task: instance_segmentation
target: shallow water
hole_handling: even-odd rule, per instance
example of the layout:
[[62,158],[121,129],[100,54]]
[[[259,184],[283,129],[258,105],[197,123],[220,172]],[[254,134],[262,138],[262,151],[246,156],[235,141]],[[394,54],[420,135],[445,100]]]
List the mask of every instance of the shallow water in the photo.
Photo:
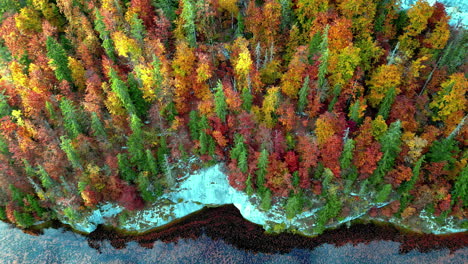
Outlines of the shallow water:
[[62,228],[57,229],[49,228],[43,230],[43,235],[35,236],[24,233],[20,230],[11,228],[6,224],[0,222],[0,263],[110,263],[328,263],[465,263],[468,259],[468,247],[462,248],[450,253],[449,249],[435,250],[424,253],[413,250],[404,254],[399,253],[401,245],[397,242],[387,241],[374,241],[366,244],[360,243],[354,245],[350,243],[338,247],[330,244],[323,244],[311,250],[305,249],[294,249],[288,253],[283,254],[265,253],[255,253],[251,251],[238,249],[220,239],[215,240],[204,234],[195,239],[184,238],[170,243],[155,241],[152,248],[141,247],[137,242],[129,241],[124,249],[115,249],[106,239],[100,243],[99,251],[89,247],[87,237],[67,231]]

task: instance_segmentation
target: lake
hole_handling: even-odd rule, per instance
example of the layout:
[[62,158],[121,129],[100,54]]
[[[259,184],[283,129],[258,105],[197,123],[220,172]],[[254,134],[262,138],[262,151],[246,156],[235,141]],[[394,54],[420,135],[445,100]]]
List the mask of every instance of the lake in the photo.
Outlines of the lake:
[[317,238],[307,238],[291,234],[265,235],[261,227],[244,220],[232,206],[225,206],[220,208],[209,208],[162,229],[139,236],[121,235],[101,227],[87,236],[77,234],[64,227],[43,229],[41,235],[29,235],[0,221],[0,263],[48,263],[195,263],[350,263],[465,263],[468,259],[467,234],[447,236],[433,236],[410,234],[398,231],[390,226],[382,226],[358,224],[326,232]]

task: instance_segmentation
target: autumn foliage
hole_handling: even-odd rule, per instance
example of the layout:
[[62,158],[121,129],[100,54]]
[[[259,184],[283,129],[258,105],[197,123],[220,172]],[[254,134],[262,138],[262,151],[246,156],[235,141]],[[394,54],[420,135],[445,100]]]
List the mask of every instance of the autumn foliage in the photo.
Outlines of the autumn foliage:
[[[188,172],[175,164],[194,163],[223,163],[230,183],[234,188],[260,196],[264,207],[275,196],[288,197],[290,206],[303,206],[298,201],[315,196],[327,205],[329,216],[339,217],[342,194],[361,189],[378,192],[384,197],[401,197],[401,207],[385,211],[407,219],[427,208],[461,217],[466,207],[468,81],[466,77],[466,28],[451,28],[446,10],[440,2],[433,5],[421,0],[408,10],[399,12],[397,1],[321,0],[275,1],[188,0],[172,1],[131,0],[127,1],[92,0],[88,1],[23,1],[3,7],[0,22],[0,210],[10,222],[26,225],[32,220],[49,217],[41,211],[54,206],[72,216],[74,211],[109,201],[118,203],[130,210],[140,209],[156,199]],[[424,196],[415,189],[428,190]]]

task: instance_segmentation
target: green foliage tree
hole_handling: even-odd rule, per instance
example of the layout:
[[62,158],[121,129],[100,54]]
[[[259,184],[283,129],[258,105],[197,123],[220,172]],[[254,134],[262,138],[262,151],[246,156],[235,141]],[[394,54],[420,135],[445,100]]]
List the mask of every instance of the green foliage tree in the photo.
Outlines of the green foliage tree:
[[380,137],[381,149],[383,155],[376,168],[372,176],[371,183],[374,184],[378,184],[382,182],[384,176],[393,168],[394,162],[398,154],[401,150],[400,146],[401,144],[401,121],[397,121],[392,123],[386,133]]
[[215,93],[214,97],[215,103],[215,111],[218,117],[219,117],[224,123],[226,118],[227,112],[227,107],[226,98],[223,89],[222,83],[219,80],[215,89]]
[[303,204],[303,202],[302,195],[298,193],[299,194],[292,194],[288,199],[285,206],[286,215],[287,219],[291,219],[298,214],[302,212]]
[[271,206],[271,199],[272,201],[271,195],[271,191],[268,189],[266,189],[261,195],[261,201],[260,208],[265,211],[266,211],[270,210]]
[[94,20],[95,28],[94,26],[95,29],[99,34],[100,39],[103,41],[102,47],[104,48],[106,54],[112,61],[116,61],[116,59],[113,40],[110,36],[110,32],[107,30],[105,25],[103,21],[104,17],[101,14],[97,8],[96,8],[94,12],[96,19]]
[[19,212],[15,210],[14,209],[13,214],[14,216],[17,224],[22,227],[24,228],[28,228],[32,226],[34,223],[35,222],[33,216],[29,213],[23,212]]
[[427,154],[428,161],[433,162],[441,162],[446,161],[448,165],[448,168],[453,168],[453,164],[458,160],[454,157],[461,151],[458,146],[458,142],[453,138],[449,137],[434,141],[429,150]]
[[135,171],[133,169],[127,154],[125,153],[119,153],[117,156],[118,164],[120,175],[124,180],[130,183],[135,180],[136,176],[137,176]]
[[0,206],[0,220],[1,220],[5,221],[7,218],[5,208],[2,206]]
[[138,82],[133,73],[130,73],[127,79],[128,93],[131,101],[133,102],[137,116],[141,118],[141,119],[145,119],[147,115],[150,105],[143,97],[143,93],[139,87],[140,86]]
[[199,123],[200,119],[199,115],[197,111],[192,110],[189,114],[189,119],[188,126],[190,133],[191,138],[194,140],[198,140],[200,137],[200,130]]
[[91,127],[92,133],[94,137],[103,139],[106,138],[107,135],[104,127],[101,121],[95,112],[92,112],[91,115]]
[[61,136],[60,139],[61,139],[61,143],[60,147],[65,153],[73,168],[77,169],[81,169],[83,168],[78,154],[75,148],[72,143],[72,140],[65,136]]
[[[318,86],[320,90],[321,88],[322,94],[322,95],[326,94],[326,78],[325,78],[328,72],[328,61],[329,57],[328,40],[328,31],[329,27],[328,24],[322,35],[322,40],[320,44],[320,50],[321,54],[320,59],[319,58],[320,64],[318,74]],[[322,96],[321,96],[321,100],[324,97]]]
[[236,134],[234,138],[234,147],[231,149],[230,154],[231,159],[236,160],[237,160],[239,169],[244,173],[246,173],[248,169],[247,159],[248,157],[247,147],[245,143],[244,142],[244,138],[241,134]]
[[352,139],[347,139],[344,145],[343,151],[340,158],[340,164],[342,171],[344,171],[350,169],[351,169],[352,161],[353,157],[353,153],[355,146],[355,141]]
[[267,171],[269,160],[268,162],[269,155],[268,151],[264,148],[261,152],[257,162],[257,168],[258,168],[256,172],[256,186],[259,193],[259,194],[263,194],[266,190],[265,183],[265,177],[267,173]]
[[391,87],[387,92],[384,98],[379,107],[378,115],[381,115],[385,120],[387,119],[394,101],[396,96],[396,91],[395,87]]
[[82,131],[81,127],[78,121],[79,119],[78,112],[77,110],[71,101],[64,97],[65,98],[62,98],[59,105],[63,116],[64,127],[67,132],[68,136],[72,139],[75,139]]
[[379,191],[376,195],[376,197],[374,201],[376,203],[382,203],[385,201],[386,201],[392,190],[392,188],[391,184],[385,184]]
[[456,180],[452,190],[452,205],[456,202],[459,197],[462,201],[463,206],[468,206],[468,166],[465,165],[465,166],[460,173],[460,174]]
[[52,187],[54,183],[54,182],[47,172],[43,167],[44,166],[40,165],[38,167],[37,173],[41,182],[42,186],[46,189],[48,189]]
[[51,64],[54,68],[56,78],[60,81],[65,80],[72,84],[73,82],[72,73],[68,66],[68,57],[66,52],[62,45],[53,38],[49,36],[46,41],[47,55],[51,60]]
[[182,0],[183,5],[181,15],[182,19],[183,17],[184,22],[183,26],[186,40],[190,44],[191,48],[196,46],[196,28],[195,24],[196,10],[195,6],[192,1],[193,0]]
[[111,67],[110,71],[109,76],[110,74],[111,88],[112,90],[117,96],[121,101],[123,105],[127,111],[130,115],[135,114],[137,113],[136,109],[131,99],[129,94],[129,90],[126,84],[118,77],[117,72],[113,69]]
[[308,94],[310,89],[309,86],[310,79],[309,76],[306,76],[304,80],[304,82],[300,90],[299,91],[299,97],[297,105],[298,107],[298,111],[302,113],[303,113],[308,102]]

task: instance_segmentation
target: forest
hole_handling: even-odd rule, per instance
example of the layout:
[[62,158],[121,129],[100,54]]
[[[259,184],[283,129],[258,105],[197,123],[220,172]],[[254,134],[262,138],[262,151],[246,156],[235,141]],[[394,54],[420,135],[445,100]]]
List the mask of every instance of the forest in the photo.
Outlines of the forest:
[[468,201],[468,98],[467,62],[468,32],[463,26],[451,26],[443,4],[420,0],[404,11],[396,0],[127,0],[4,0],[0,5],[0,219],[26,228],[41,220],[55,219],[58,211],[71,218],[104,202],[116,203],[131,211],[149,206],[177,183],[178,179],[191,170],[222,163],[230,183],[236,189],[260,197],[263,211],[271,208],[273,197],[287,197],[286,210],[289,218],[303,211],[310,199],[319,197],[326,205],[318,214],[320,225],[349,211],[339,198],[356,193],[374,193],[376,202],[394,201],[370,214],[407,219],[425,210],[441,218],[450,216],[466,220]]

